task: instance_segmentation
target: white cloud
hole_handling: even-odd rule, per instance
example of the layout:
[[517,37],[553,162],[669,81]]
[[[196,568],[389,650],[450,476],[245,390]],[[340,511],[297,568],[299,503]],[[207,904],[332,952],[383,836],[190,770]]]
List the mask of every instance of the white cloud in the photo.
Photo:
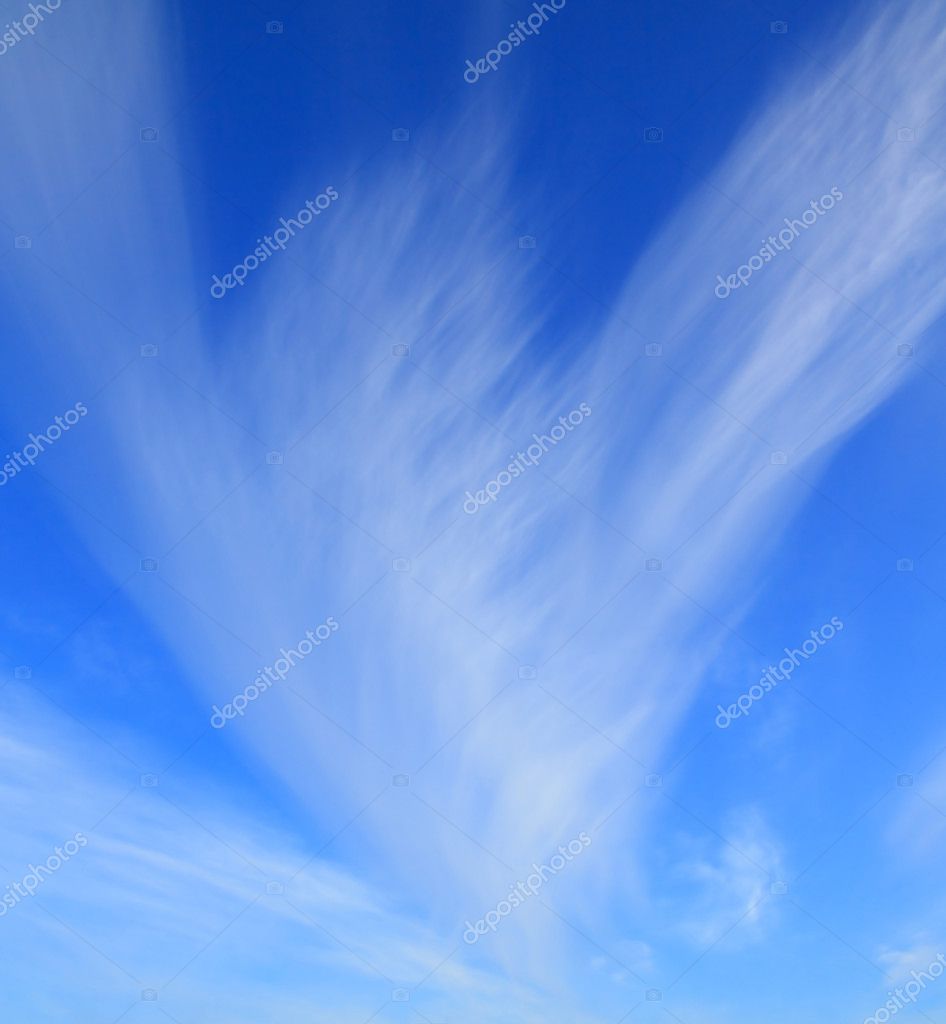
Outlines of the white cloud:
[[759,937],[765,915],[772,909],[772,883],[786,879],[781,846],[771,835],[759,813],[744,811],[728,826],[726,840],[715,843],[711,852],[681,865],[683,877],[696,885],[697,896],[686,904],[693,909],[681,913],[681,922],[684,933],[690,941],[703,948],[731,933],[731,944],[741,945]]
[[[82,457],[48,466],[58,485],[150,552],[188,538],[162,562],[161,577],[227,629],[214,628],[192,604],[139,589],[134,596],[210,705],[251,680],[259,664],[231,634],[268,657],[310,625],[356,601],[401,554],[414,559],[411,577],[389,573],[351,612],[333,643],[299,681],[314,702],[381,757],[410,772],[450,741],[411,786],[445,817],[383,799],[351,828],[365,855],[359,897],[334,908],[360,944],[375,923],[359,902],[389,887],[413,910],[412,936],[396,962],[403,967],[433,964],[439,940],[502,890],[506,877],[480,846],[518,869],[609,813],[644,773],[599,732],[648,765],[661,765],[728,633],[715,619],[741,607],[806,490],[769,460],[771,447],[793,449],[791,467],[814,474],[900,383],[904,367],[885,328],[910,341],[943,311],[946,208],[940,174],[914,146],[891,142],[889,121],[831,74],[810,70],[767,94],[712,177],[716,187],[738,198],[761,222],[741,218],[715,187],[696,190],[631,268],[611,320],[574,325],[575,354],[538,368],[532,361],[561,308],[535,310],[545,273],[523,259],[498,219],[421,161],[357,175],[302,252],[345,300],[271,269],[248,284],[238,318],[205,333],[198,318],[169,346],[168,365],[212,400],[216,409],[172,376],[137,364],[101,399],[80,439]],[[173,164],[133,171],[109,202],[107,231],[59,239],[67,269],[79,276],[90,252],[110,300],[134,267],[131,306],[154,315],[200,302],[192,225]],[[391,773],[284,691],[260,703],[233,738],[321,824],[344,808],[361,808],[375,779]],[[946,98],[934,13],[917,4],[855,37],[838,70],[864,93],[907,104],[918,124]],[[649,838],[644,817],[626,816],[594,851],[594,879],[579,867],[554,894],[561,911],[619,941],[625,928],[608,911],[640,882],[629,852]],[[581,499],[578,503],[539,474],[523,479],[472,520],[461,516],[462,495],[504,464],[508,453],[581,401],[593,403],[590,421],[542,467]],[[114,857],[190,886],[208,883],[176,843],[189,844],[216,881],[202,911],[246,894],[245,865],[213,859],[214,844],[186,830],[146,854],[139,839],[113,839]],[[759,249],[759,237],[838,182],[846,199],[796,252],[806,269],[787,256],[723,304],[713,296],[714,279]],[[554,992],[575,967],[562,931],[540,915],[521,914],[489,948],[496,966]],[[30,159],[48,167],[83,148],[83,113],[31,74],[7,102],[20,135],[44,109],[56,143],[37,131]],[[690,929],[697,938],[740,910],[753,922],[762,876],[725,848],[691,869],[712,891]],[[48,313],[64,381],[87,361],[86,325],[57,299],[62,284],[49,278],[30,298]],[[502,144],[489,144],[472,115],[456,132],[477,166],[491,165],[496,189],[515,190]],[[274,446],[285,446],[338,402],[340,407],[276,469],[263,468],[240,486],[265,450],[217,410],[221,408]],[[163,204],[156,232],[180,258],[169,279],[137,220],[158,180]],[[645,359],[618,381],[634,350],[627,321],[668,342],[665,360],[690,380]],[[516,662],[543,662],[540,681],[594,726],[515,677]],[[104,565],[114,565],[114,543],[76,511],[76,525]],[[665,558],[672,587],[653,575],[622,589],[650,552]],[[129,899],[149,913],[161,897],[128,868]],[[774,871],[780,854],[762,830],[740,837]],[[415,365],[388,357],[393,341],[368,319],[415,343]],[[134,835],[163,835],[160,819],[141,817]],[[600,521],[588,506],[644,547],[643,552]],[[201,915],[168,909],[176,928]],[[36,100],[28,115],[15,107],[28,90]],[[57,182],[48,181],[50,211],[56,208]]]

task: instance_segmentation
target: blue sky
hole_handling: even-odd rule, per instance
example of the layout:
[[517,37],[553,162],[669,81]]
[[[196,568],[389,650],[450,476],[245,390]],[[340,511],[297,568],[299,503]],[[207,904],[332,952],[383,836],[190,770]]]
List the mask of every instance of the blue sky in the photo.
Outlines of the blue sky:
[[0,289],[3,300],[0,682],[0,925],[6,1018],[56,1022],[515,1022],[726,1024],[946,1020],[943,848],[946,838],[946,723],[940,698],[946,595],[942,319],[946,305],[946,8],[940,3],[685,2],[546,6],[537,32],[516,30],[533,5],[250,3],[0,3],[1,35]]

